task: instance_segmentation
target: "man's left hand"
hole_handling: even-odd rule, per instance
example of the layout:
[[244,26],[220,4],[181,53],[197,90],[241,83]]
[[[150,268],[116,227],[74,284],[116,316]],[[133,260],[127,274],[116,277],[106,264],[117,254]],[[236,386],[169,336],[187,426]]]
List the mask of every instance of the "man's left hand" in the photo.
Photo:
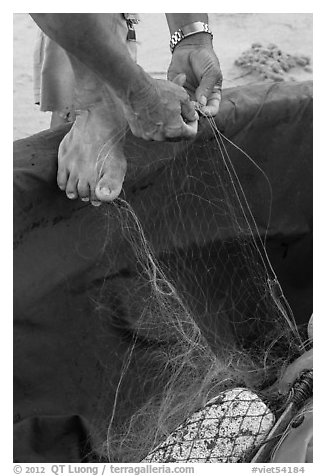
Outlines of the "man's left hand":
[[186,74],[186,81],[184,87],[190,95],[191,99],[195,100],[202,106],[200,111],[209,116],[215,116],[218,112],[221,99],[221,90],[223,78],[220,68],[219,61],[211,44],[196,44],[194,36],[185,39],[177,46],[173,52],[171,62],[168,71],[168,79],[172,81],[175,77],[181,73]]

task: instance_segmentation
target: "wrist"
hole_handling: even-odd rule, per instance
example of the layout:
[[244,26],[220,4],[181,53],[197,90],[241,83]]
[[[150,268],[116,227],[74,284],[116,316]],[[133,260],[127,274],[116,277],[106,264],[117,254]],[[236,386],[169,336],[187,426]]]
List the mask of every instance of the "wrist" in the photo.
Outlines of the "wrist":
[[122,95],[120,95],[121,100],[128,106],[132,108],[138,103],[146,99],[149,91],[152,87],[153,83],[153,78],[147,73],[138,65],[136,63],[136,70],[134,75],[130,79],[129,83],[128,88],[124,90]]
[[131,68],[128,72],[124,71],[125,74],[120,74],[120,82],[116,84],[114,88],[115,92],[122,102],[126,105],[132,105],[141,92],[147,90],[151,82],[151,78],[137,63],[133,63]]
[[194,35],[184,38],[175,46],[172,54],[177,50],[179,49],[186,48],[190,46],[194,48],[202,46],[213,47],[212,37],[209,33],[201,32],[203,33],[198,33]]
[[170,36],[179,29],[186,25],[190,24],[194,22],[199,22],[208,23],[208,13],[165,13],[170,32]]
[[[212,44],[213,34],[209,28],[208,24],[200,21],[198,21],[185,25],[173,33],[170,40],[170,49],[172,53],[177,46],[181,43],[183,43],[188,40],[186,44]],[[210,38],[210,42],[209,42],[208,38]],[[191,40],[188,39],[191,38]]]

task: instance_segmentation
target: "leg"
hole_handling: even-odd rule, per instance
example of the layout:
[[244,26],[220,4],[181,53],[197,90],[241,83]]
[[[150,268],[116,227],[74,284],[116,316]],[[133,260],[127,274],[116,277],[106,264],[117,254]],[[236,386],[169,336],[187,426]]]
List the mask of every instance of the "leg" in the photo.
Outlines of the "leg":
[[54,128],[74,121],[76,119],[75,118],[74,114],[70,113],[69,114],[64,116],[63,114],[57,111],[53,111],[51,117],[50,128]]
[[[126,161],[123,151],[124,138],[127,124],[125,120],[120,102],[113,92],[93,73],[73,57],[70,57],[76,80],[76,95],[77,115],[76,120],[71,130],[60,144],[58,159],[58,174],[57,179],[59,188],[64,191],[70,199],[80,198],[85,201],[91,200],[92,204],[98,205],[103,201],[112,201],[120,194],[126,170]],[[127,32],[126,24],[120,15],[116,15],[116,27],[117,41],[125,41]]]
[[111,99],[103,99],[100,103],[89,109],[82,111],[77,115],[76,120],[71,130],[64,138],[59,147],[58,160],[58,171],[57,180],[60,189],[65,191],[69,199],[80,198],[84,201],[91,200],[92,204],[97,205],[102,201],[112,201],[120,194],[126,170],[127,165],[123,150],[125,130],[125,123],[116,100],[113,96]]

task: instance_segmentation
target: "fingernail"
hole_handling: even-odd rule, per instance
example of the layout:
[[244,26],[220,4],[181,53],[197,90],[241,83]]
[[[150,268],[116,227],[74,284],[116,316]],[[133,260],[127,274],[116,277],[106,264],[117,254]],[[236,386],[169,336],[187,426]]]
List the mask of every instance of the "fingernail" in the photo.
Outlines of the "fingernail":
[[75,194],[73,192],[69,192],[68,194],[67,192],[67,197],[70,199],[74,199],[75,198]]
[[199,101],[202,106],[206,106],[207,102],[207,98],[205,96],[201,96],[199,100]]

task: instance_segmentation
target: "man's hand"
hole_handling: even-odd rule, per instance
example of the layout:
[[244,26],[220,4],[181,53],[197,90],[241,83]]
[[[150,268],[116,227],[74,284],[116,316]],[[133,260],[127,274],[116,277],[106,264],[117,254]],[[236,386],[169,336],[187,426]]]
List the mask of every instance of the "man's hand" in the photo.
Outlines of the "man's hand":
[[[313,349],[309,349],[311,350],[305,352],[298,358],[288,366],[280,381],[279,388],[280,393],[285,394],[287,393],[294,382],[304,370],[309,370],[313,369]],[[308,334],[309,340],[313,341],[313,314],[310,318],[308,325]]]
[[[122,102],[126,118],[132,131],[136,136],[155,141],[190,139],[196,136],[198,124],[198,116],[186,90],[182,86],[186,78],[185,75],[174,75],[174,82],[163,80],[154,80],[138,65],[131,59],[125,44],[118,40],[114,33],[117,20],[114,13],[107,16],[99,14],[33,14],[34,19],[45,33],[69,52],[106,82]],[[106,23],[109,19],[111,24]]]
[[198,115],[195,109],[194,104],[190,99],[188,94],[182,86],[186,79],[185,75],[178,75],[174,78],[174,82],[149,78],[142,88],[130,96],[128,102],[124,102],[124,113],[133,134],[146,140],[153,140],[157,141],[172,140],[190,139],[195,137],[198,129]]
[[294,382],[300,375],[304,370],[311,370],[313,367],[313,349],[311,349],[303,354],[287,367],[287,368],[279,383],[279,392],[282,394],[287,394]]
[[215,116],[218,112],[221,99],[221,88],[223,79],[218,59],[210,43],[204,44],[197,44],[200,34],[182,40],[175,48],[168,71],[168,79],[172,80],[181,73],[186,74],[186,80],[184,86],[194,100],[202,105],[202,112],[209,116]]

